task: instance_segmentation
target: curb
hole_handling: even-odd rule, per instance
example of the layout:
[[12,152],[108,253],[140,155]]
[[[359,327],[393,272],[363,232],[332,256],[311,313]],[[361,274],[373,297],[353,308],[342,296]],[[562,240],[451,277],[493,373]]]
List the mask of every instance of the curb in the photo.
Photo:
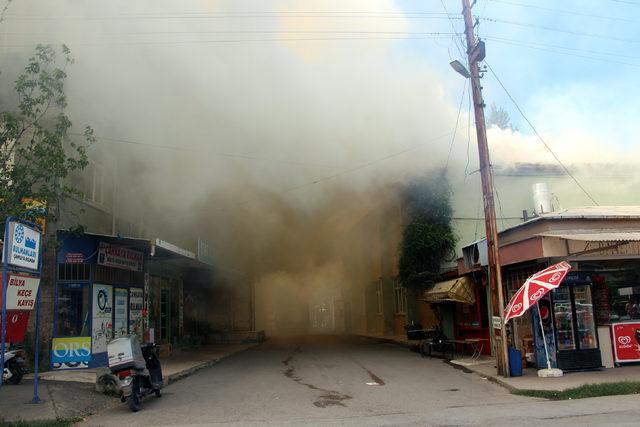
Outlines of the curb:
[[355,334],[353,336],[370,340],[382,343],[388,343],[397,345],[403,347],[408,348],[412,348],[412,344],[408,342],[394,340],[394,339],[386,337],[374,336]]
[[223,355],[218,358],[209,360],[181,371],[175,373],[167,376],[164,380],[164,386],[167,386],[180,380],[192,375],[198,371],[212,366],[218,363],[222,360],[231,356],[236,355],[253,348],[254,348],[262,343],[254,343],[254,344],[243,349],[228,353]]
[[471,373],[488,380],[506,389],[512,393],[521,390],[516,387],[505,382],[499,377],[496,375],[488,375],[484,373],[474,370],[470,367],[453,363],[449,360],[445,360],[445,363],[449,365],[455,369],[461,370],[466,373]]

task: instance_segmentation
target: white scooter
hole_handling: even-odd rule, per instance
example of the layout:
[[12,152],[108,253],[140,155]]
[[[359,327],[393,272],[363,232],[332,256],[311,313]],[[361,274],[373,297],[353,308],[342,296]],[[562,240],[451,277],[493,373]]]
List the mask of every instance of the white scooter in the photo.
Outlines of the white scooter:
[[4,352],[4,360],[3,383],[13,384],[15,385],[20,383],[26,371],[26,363],[24,357],[24,351],[21,349],[15,349]]

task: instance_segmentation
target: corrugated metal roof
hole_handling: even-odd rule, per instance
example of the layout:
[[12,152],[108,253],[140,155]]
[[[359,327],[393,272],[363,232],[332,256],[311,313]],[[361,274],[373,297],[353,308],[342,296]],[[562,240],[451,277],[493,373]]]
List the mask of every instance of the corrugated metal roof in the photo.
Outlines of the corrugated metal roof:
[[620,218],[640,218],[640,206],[589,206],[585,207],[578,207],[565,209],[539,215],[539,218],[552,219],[580,219],[578,218],[593,219]]
[[597,230],[555,230],[537,234],[538,236],[549,237],[555,237],[569,240],[606,242],[611,241],[640,241],[640,230],[601,229]]

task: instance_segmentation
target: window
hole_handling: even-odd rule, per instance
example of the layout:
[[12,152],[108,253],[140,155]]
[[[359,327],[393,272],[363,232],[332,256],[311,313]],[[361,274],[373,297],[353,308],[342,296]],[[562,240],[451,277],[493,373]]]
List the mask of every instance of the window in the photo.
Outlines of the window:
[[376,283],[376,290],[377,310],[377,314],[382,315],[383,313],[383,287],[382,278],[380,278]]
[[395,304],[396,314],[406,314],[407,301],[407,297],[406,288],[401,285],[400,281],[396,278],[394,282],[394,286]]
[[68,283],[58,283],[57,308],[57,330],[56,332],[58,337],[75,337],[90,336],[89,323],[89,306],[90,302],[89,293],[90,286],[88,284]]
[[86,281],[90,280],[90,264],[76,263],[62,263],[58,265],[58,279],[62,281]]
[[100,205],[104,205],[104,185],[105,177],[104,166],[96,163],[90,160],[84,171],[84,200]]

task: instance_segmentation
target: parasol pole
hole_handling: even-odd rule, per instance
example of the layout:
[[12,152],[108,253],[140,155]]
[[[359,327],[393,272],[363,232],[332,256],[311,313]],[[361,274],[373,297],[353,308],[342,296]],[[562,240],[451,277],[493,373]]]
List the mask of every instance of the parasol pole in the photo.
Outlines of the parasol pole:
[[551,370],[551,367],[549,354],[545,336],[541,313],[539,305],[539,299],[536,303],[536,304],[538,311],[539,316],[539,321],[541,329],[543,341],[546,357],[547,365],[547,369]]

